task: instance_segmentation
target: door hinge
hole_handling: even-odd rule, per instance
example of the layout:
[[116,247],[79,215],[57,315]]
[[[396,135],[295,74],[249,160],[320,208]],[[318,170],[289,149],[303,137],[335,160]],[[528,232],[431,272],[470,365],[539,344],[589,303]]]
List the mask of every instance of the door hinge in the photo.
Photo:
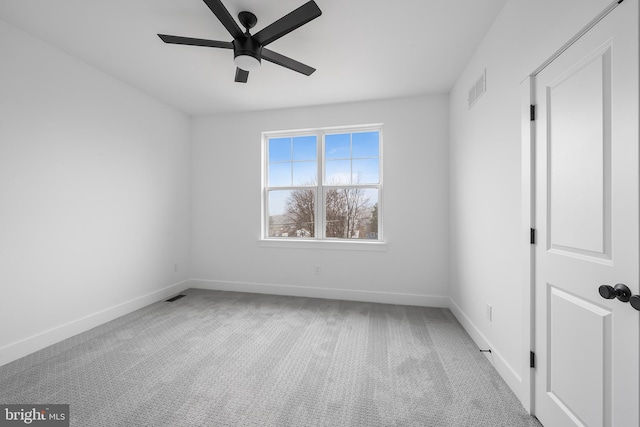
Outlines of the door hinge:
[[536,106],[534,105],[530,105],[530,119],[531,121],[535,121],[536,119]]
[[532,351],[530,351],[530,368],[535,368],[535,353]]
[[530,231],[530,244],[534,245],[535,243],[536,245],[536,230],[533,228],[531,228]]

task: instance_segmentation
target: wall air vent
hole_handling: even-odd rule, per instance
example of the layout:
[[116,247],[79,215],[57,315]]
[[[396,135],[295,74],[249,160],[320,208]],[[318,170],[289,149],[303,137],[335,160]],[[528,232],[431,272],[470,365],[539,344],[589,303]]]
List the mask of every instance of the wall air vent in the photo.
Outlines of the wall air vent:
[[470,89],[468,96],[468,108],[470,109],[477,101],[486,91],[486,68],[482,74],[473,85]]

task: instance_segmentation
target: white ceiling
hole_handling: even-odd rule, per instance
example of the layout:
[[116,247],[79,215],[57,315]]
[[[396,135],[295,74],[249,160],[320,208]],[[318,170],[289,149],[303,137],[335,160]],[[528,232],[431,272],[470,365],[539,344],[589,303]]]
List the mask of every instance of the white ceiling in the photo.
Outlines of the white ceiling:
[[[0,0],[0,18],[17,27],[180,110],[192,115],[247,111],[398,97],[432,93],[447,93],[507,0],[315,0],[324,14],[269,45],[270,49],[316,68],[316,72],[308,77],[265,61],[260,69],[251,73],[247,84],[234,83],[235,68],[232,50],[164,44],[156,33],[229,41],[233,39],[202,0]],[[232,16],[246,9],[259,17],[253,34],[303,4],[307,0],[222,0]]]

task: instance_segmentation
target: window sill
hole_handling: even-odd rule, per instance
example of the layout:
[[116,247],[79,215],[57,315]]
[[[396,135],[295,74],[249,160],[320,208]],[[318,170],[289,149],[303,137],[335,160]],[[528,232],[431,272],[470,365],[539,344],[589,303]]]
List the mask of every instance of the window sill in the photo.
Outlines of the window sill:
[[311,240],[289,239],[262,239],[257,242],[260,247],[275,248],[329,250],[343,250],[366,251],[386,251],[388,246],[386,242],[378,241],[346,241],[324,240]]

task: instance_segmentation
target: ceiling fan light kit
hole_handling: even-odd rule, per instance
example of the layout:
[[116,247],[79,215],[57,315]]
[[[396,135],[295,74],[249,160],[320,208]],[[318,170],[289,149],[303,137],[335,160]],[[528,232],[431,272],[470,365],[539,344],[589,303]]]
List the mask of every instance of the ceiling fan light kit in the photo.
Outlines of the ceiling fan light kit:
[[250,54],[240,53],[235,56],[234,61],[237,67],[245,71],[252,71],[256,70],[260,67],[261,63],[259,56],[255,56]]
[[263,47],[323,14],[315,2],[311,0],[253,35],[248,31],[257,24],[257,18],[253,13],[245,11],[239,13],[238,17],[240,24],[247,30],[243,32],[220,0],[203,0],[233,37],[233,42],[228,42],[159,34],[158,35],[165,43],[230,49],[234,50],[234,62],[236,66],[235,82],[246,83],[250,71],[254,71],[260,67],[262,59],[306,75],[311,75],[316,69]]

